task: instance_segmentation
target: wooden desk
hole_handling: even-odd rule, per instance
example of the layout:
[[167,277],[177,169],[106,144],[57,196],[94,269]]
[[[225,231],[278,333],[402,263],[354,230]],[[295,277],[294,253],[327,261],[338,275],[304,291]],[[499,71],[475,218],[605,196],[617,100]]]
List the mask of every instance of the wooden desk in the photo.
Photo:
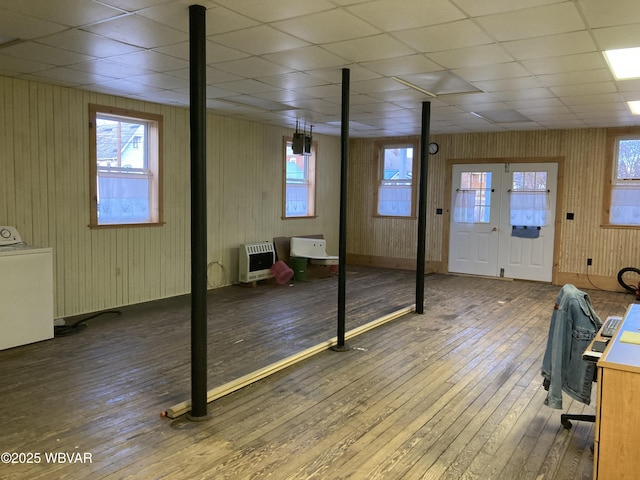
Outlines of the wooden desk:
[[632,304],[627,310],[617,331],[611,339],[597,364],[597,394],[594,457],[594,479],[604,480],[640,479],[640,345],[620,342],[620,337],[623,331],[640,332],[640,305]]

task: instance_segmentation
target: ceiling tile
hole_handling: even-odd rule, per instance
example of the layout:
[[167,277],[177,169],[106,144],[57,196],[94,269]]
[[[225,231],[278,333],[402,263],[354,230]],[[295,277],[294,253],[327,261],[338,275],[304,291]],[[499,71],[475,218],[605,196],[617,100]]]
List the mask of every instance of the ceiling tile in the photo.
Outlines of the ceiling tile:
[[563,85],[550,87],[548,88],[558,96],[567,97],[572,97],[586,95],[599,95],[618,92],[614,82],[610,81],[611,82],[592,83],[588,83],[576,85]]
[[319,13],[284,21],[273,23],[274,27],[311,43],[318,44],[348,40],[377,34],[381,31],[370,25],[344,10],[334,9],[325,12]]
[[401,79],[406,81],[436,95],[442,95],[462,93],[473,92],[477,92],[478,88],[451,73],[447,71],[439,71],[420,74],[415,74],[402,76]]
[[28,16],[69,26],[74,27],[102,21],[124,14],[122,10],[116,9],[97,2],[82,0],[48,0],[43,2],[42,0],[22,0],[16,2],[15,11]]
[[471,20],[464,20],[456,22],[413,29],[393,33],[398,39],[420,52],[427,53],[492,43],[493,39],[484,32]]
[[[625,99],[629,99],[638,100],[640,96],[640,79],[630,79],[616,82],[617,87],[619,91],[625,95]],[[629,96],[626,95],[626,91],[627,92],[635,93],[635,95]]]
[[407,74],[420,73],[441,70],[441,67],[421,54],[413,54],[411,55],[396,57],[380,60],[366,62],[362,62],[362,66],[382,75],[389,76],[395,76]]
[[636,0],[580,0],[579,4],[582,12],[587,21],[588,25],[593,28],[613,26],[623,24],[640,23],[640,9]]
[[294,89],[303,86],[307,87],[327,84],[327,81],[309,74],[301,72],[293,72],[282,75],[276,75],[258,78],[263,82],[284,89]]
[[146,50],[124,55],[119,55],[108,58],[111,61],[159,72],[165,72],[185,68],[189,65],[187,61],[174,57],[149,50]]
[[275,2],[271,1],[257,0],[216,0],[217,3],[249,17],[254,18],[262,22],[272,22],[285,19],[307,15],[328,10],[335,9],[336,6],[326,0],[279,0]]
[[620,102],[623,98],[620,94],[616,93],[605,93],[607,94],[593,95],[587,95],[568,97],[564,98],[563,102],[574,110],[574,106],[584,105],[605,104],[613,102]]
[[512,78],[526,76],[530,74],[519,62],[510,62],[505,63],[488,65],[480,65],[472,67],[456,69],[452,72],[461,78],[462,78],[468,81],[482,81],[506,78]]
[[404,0],[400,2],[396,0],[380,0],[347,7],[350,12],[378,28],[390,32],[459,20],[464,18],[464,14],[448,0],[431,0],[427,3],[423,0]]
[[118,41],[144,48],[153,48],[183,42],[188,40],[188,34],[160,24],[146,18],[134,15],[128,15],[85,27],[84,29],[100,35],[107,36]]
[[595,83],[608,81],[612,81],[612,73],[607,69],[603,69],[584,71],[565,72],[561,73],[542,75],[538,75],[538,78],[543,85],[547,86],[576,85],[583,83]]
[[206,34],[209,35],[223,33],[250,27],[260,24],[255,20],[223,7],[215,7],[207,9],[205,17],[206,29]]
[[475,86],[486,92],[492,92],[508,90],[527,89],[536,88],[542,86],[542,85],[538,78],[534,76],[527,76],[525,77],[521,77],[474,82]]
[[[189,32],[190,4],[185,0],[179,1],[172,1],[161,3],[145,8],[139,9],[135,9],[137,15],[147,18],[156,22],[187,33]],[[203,2],[201,1],[197,3],[206,8],[205,17],[205,31],[207,35],[217,33],[253,26],[258,24],[258,22],[221,7],[216,7],[211,1]]]
[[351,82],[350,87],[352,91],[362,93],[374,93],[398,90],[406,89],[406,86],[390,78],[377,78],[379,79],[366,80],[354,82]]
[[[533,99],[533,103],[530,98],[515,98],[507,100],[504,102],[512,108],[517,109],[522,112],[526,109],[531,108],[532,105],[534,105],[538,108],[554,108],[564,106],[561,101],[561,100],[556,97],[550,96],[543,98],[539,96]],[[550,92],[547,91],[547,94],[550,95]]]
[[139,98],[149,102],[152,102],[166,104],[172,104],[183,105],[189,102],[190,100],[188,93],[183,93],[171,90],[160,90],[158,91],[146,92],[142,94],[138,95]]
[[260,98],[271,100],[276,102],[285,103],[289,104],[289,103],[312,98],[306,95],[304,95],[296,91],[280,89],[269,92],[262,92],[255,94]]
[[[207,64],[239,59],[248,57],[249,54],[215,43],[209,40],[205,41],[205,60]],[[189,61],[190,54],[189,49],[189,41],[154,49],[155,52],[161,53],[181,59],[185,61]]]
[[161,73],[151,73],[149,74],[129,77],[129,80],[160,89],[174,89],[183,88],[189,85],[187,81],[178,77],[168,75]]
[[504,43],[504,48],[518,60],[525,60],[538,58],[551,57],[596,51],[596,46],[588,32],[583,31],[564,34],[540,37],[539,38],[513,41]]
[[251,79],[243,79],[239,80],[220,84],[221,87],[233,92],[245,94],[250,94],[268,92],[273,91],[278,89],[278,87]]
[[92,90],[107,93],[129,97],[135,95],[150,93],[158,89],[126,79],[118,79],[99,83],[92,85]]
[[333,83],[342,84],[343,70],[348,70],[349,76],[351,82],[376,78],[380,78],[380,75],[357,64],[351,64],[341,68],[324,68],[307,71],[314,76],[325,80],[329,83]]
[[132,65],[114,62],[102,59],[76,64],[69,67],[75,70],[90,73],[108,78],[125,78],[154,73],[150,70]]
[[[208,105],[218,114],[294,128],[296,119],[316,123],[317,130],[339,135],[343,73],[348,69],[355,134],[368,137],[398,134],[420,134],[421,106],[427,100],[432,106],[432,131],[447,133],[475,131],[506,131],[503,127],[473,117],[468,112],[513,110],[534,121],[510,123],[508,129],[555,128],[584,128],[588,126],[623,126],[631,122],[625,100],[640,100],[640,81],[613,81],[600,48],[640,46],[640,13],[634,0],[487,0],[281,0],[201,0],[206,10],[206,73]],[[80,88],[148,101],[188,106],[189,88],[189,0],[47,0],[0,0],[0,41],[22,39],[0,47],[0,75]],[[427,90],[437,88],[441,95],[435,99],[392,80],[393,76],[420,83],[432,81]],[[479,87],[491,93],[449,93]],[[586,118],[577,118],[567,105]]]
[[458,49],[432,53],[428,55],[430,59],[448,69],[453,69],[464,68],[474,66],[484,66],[511,62],[515,59],[507,53],[503,48],[498,45],[492,44]]
[[109,77],[102,76],[91,72],[84,72],[69,68],[63,67],[58,67],[49,70],[41,71],[35,74],[40,78],[50,79],[56,83],[60,83],[69,86],[79,86],[92,84],[110,80]]
[[500,92],[492,92],[491,95],[497,99],[508,102],[519,100],[536,100],[547,98],[552,98],[554,95],[548,88],[533,88],[532,89],[522,90],[512,90]]
[[341,98],[342,90],[340,85],[322,85],[318,86],[314,86],[297,89],[302,93],[316,99]]
[[16,57],[0,54],[0,75],[10,75],[12,76],[16,74],[31,73],[44,70],[51,68],[51,64],[47,64],[25,59],[20,57]]
[[260,55],[308,46],[308,43],[273,28],[267,25],[262,25],[233,32],[211,36],[208,38],[216,43],[239,50],[243,52],[255,55]]
[[242,59],[224,62],[221,62],[213,64],[218,69],[244,77],[251,77],[266,76],[282,74],[292,71],[291,68],[273,63],[258,57],[249,57]]
[[27,16],[11,11],[0,9],[0,30],[3,36],[25,40],[27,40],[59,32],[69,28],[64,25]]
[[640,44],[640,23],[635,23],[633,24],[615,27],[601,28],[592,30],[592,34],[594,37],[599,48],[603,50],[638,47]]
[[415,52],[390,36],[381,34],[370,37],[339,42],[325,45],[326,49],[352,62],[366,62],[395,57],[396,56],[405,56]]
[[594,52],[590,53],[558,56],[550,58],[543,58],[531,60],[525,60],[521,62],[524,67],[531,72],[538,75],[567,72],[595,70],[608,67],[602,53]]
[[340,66],[345,65],[346,62],[344,58],[334,54],[321,47],[313,46],[307,46],[300,48],[296,48],[282,52],[264,55],[263,58],[269,61],[290,67],[290,68],[302,71],[323,68]]
[[60,66],[85,62],[93,59],[94,57],[73,52],[50,46],[39,44],[35,42],[23,42],[3,48],[1,52],[6,55],[22,58],[27,58],[33,61],[47,64]]
[[492,36],[499,41],[505,41],[545,36],[581,30],[586,28],[573,2],[564,2],[555,4],[511,12],[486,16],[477,18],[479,25],[486,31],[490,31]]
[[471,16],[475,17],[519,10],[548,4],[557,3],[565,0],[520,0],[516,1],[510,0],[493,0],[489,1],[467,0],[455,0],[456,5]]
[[70,29],[38,40],[39,43],[75,52],[102,58],[117,55],[130,53],[141,50],[140,48],[85,31],[76,29]]
[[[242,77],[210,67],[205,68],[207,82],[208,84],[221,83],[228,82],[241,79]],[[168,72],[168,74],[174,76],[185,79],[190,79],[190,68],[181,68],[183,69],[173,70]]]
[[132,12],[143,9],[151,7],[157,5],[169,2],[171,0],[99,0],[104,4],[118,8],[128,12]]

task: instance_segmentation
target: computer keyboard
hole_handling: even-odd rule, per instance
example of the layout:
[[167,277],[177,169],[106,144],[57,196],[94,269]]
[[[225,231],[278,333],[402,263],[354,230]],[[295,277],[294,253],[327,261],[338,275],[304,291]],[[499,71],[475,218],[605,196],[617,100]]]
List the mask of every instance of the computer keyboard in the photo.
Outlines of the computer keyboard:
[[621,317],[608,317],[605,322],[601,330],[601,336],[606,337],[612,337],[616,330],[622,319]]

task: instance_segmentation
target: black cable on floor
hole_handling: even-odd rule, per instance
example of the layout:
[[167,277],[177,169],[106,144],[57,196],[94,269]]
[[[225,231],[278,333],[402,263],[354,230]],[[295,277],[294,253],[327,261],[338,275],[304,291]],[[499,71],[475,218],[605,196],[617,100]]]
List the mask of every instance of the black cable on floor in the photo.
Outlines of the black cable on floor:
[[112,314],[121,315],[121,312],[117,310],[110,310],[96,313],[87,317],[80,319],[73,323],[69,325],[58,325],[54,326],[54,337],[61,337],[76,334],[83,330],[87,326],[85,322],[89,320],[93,319],[106,314]]

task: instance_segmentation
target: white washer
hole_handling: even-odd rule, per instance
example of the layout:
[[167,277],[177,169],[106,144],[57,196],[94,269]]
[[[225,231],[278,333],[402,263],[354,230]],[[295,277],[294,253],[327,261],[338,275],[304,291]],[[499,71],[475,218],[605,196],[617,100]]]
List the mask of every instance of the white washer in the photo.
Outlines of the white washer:
[[53,281],[53,271],[52,248],[22,245],[0,247],[0,350],[53,338],[54,334]]

